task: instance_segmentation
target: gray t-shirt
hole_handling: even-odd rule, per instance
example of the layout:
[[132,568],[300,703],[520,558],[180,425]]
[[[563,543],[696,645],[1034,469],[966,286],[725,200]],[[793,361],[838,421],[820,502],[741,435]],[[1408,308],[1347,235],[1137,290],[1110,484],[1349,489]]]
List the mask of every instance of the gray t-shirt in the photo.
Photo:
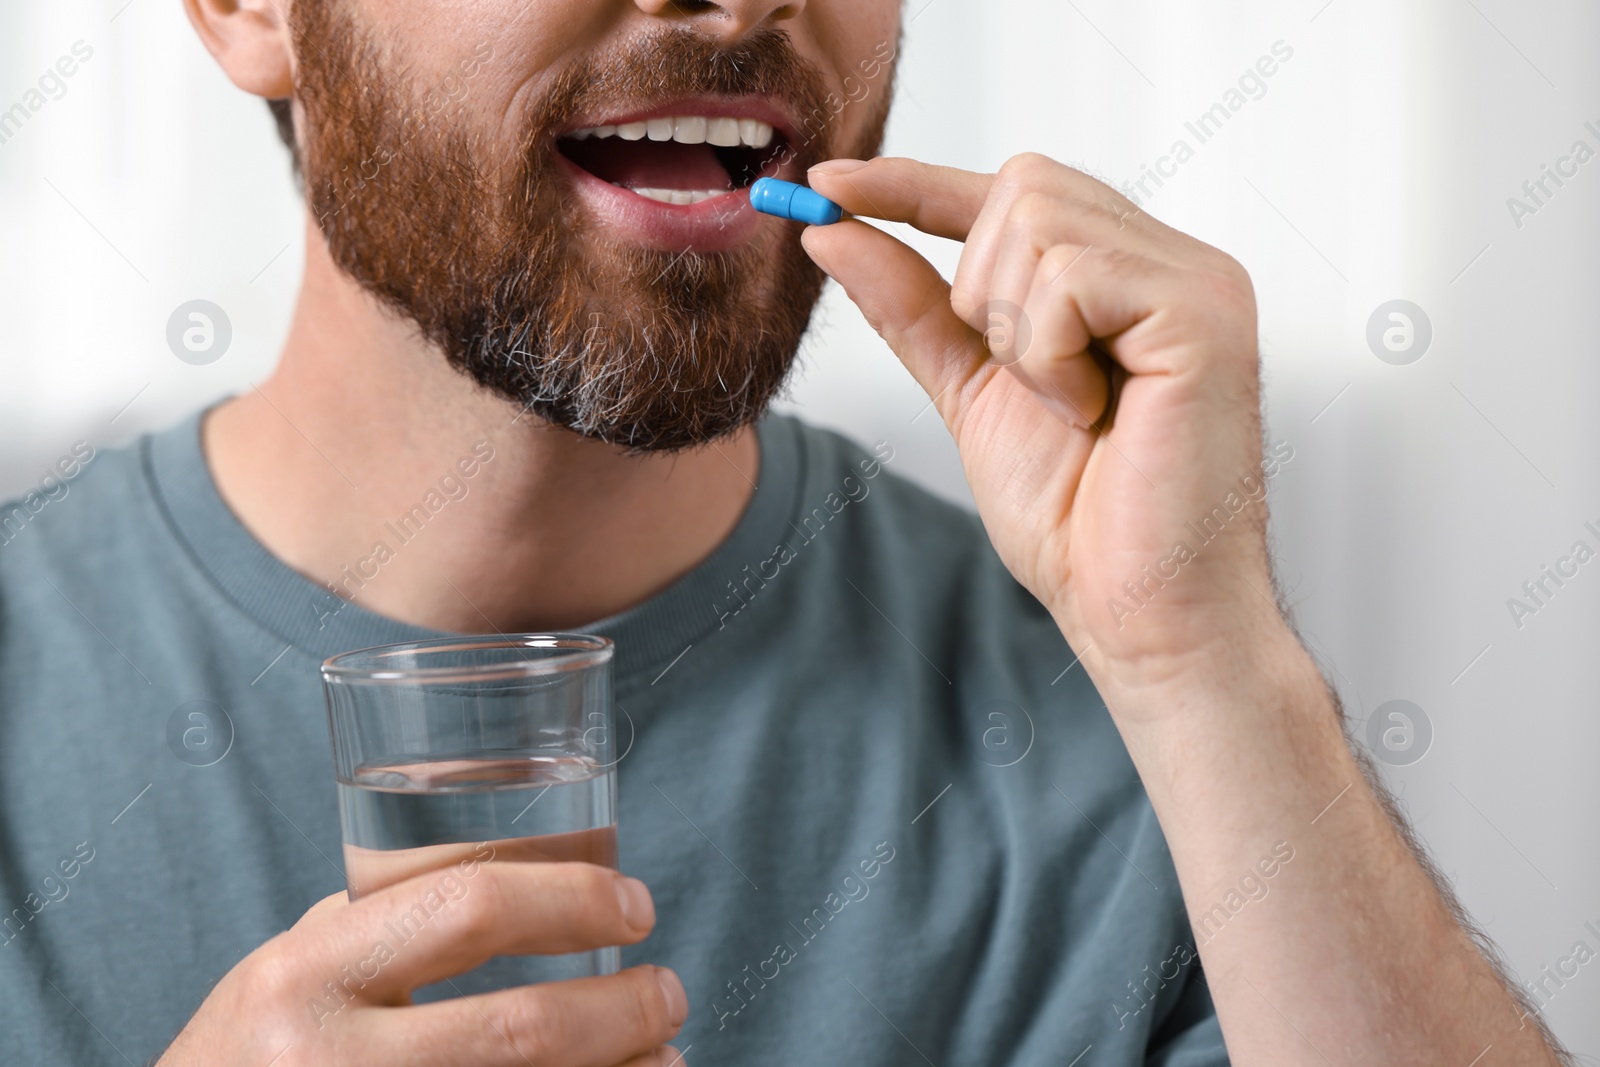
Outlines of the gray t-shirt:
[[[776,415],[762,422],[760,485],[733,533],[700,567],[639,607],[587,628],[614,638],[619,727],[619,839],[622,868],[652,887],[659,926],[623,962],[668,964],[684,979],[692,1010],[677,1044],[695,1065],[998,1065],[1211,1067],[1228,1063],[1160,827],[1101,701],[1049,616],[1004,570],[977,519],[896,477],[891,446],[869,450]],[[93,460],[61,490],[0,510],[0,1041],[7,1063],[136,1065],[157,1058],[223,973],[343,883],[336,801],[318,664],[337,651],[440,635],[339,600],[271,555],[228,510],[210,478],[195,417]]]

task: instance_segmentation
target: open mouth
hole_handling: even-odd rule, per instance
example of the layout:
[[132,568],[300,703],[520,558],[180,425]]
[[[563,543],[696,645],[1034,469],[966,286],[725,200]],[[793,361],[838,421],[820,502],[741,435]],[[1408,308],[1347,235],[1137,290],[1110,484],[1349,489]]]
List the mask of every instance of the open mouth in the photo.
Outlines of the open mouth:
[[782,130],[757,118],[688,114],[664,115],[572,130],[557,140],[557,148],[570,163],[598,179],[657,203],[675,206],[691,206],[745,190],[760,177],[776,175],[789,144]]

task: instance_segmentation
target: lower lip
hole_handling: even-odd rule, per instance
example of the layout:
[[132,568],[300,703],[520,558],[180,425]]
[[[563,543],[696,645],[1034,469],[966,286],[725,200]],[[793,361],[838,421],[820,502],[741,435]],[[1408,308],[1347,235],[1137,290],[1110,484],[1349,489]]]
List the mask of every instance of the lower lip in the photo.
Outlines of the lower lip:
[[747,244],[761,228],[763,217],[750,206],[748,190],[740,190],[689,205],[668,204],[650,199],[598,178],[557,153],[560,163],[572,181],[579,196],[603,222],[630,235],[634,243],[660,251],[681,252],[689,251],[714,252],[731,250]]

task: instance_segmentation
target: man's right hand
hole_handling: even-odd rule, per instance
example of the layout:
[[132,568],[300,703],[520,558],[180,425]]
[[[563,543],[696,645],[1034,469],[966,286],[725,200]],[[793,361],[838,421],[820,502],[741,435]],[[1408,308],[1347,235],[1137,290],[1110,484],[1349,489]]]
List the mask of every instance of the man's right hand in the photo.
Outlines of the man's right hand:
[[[221,980],[159,1062],[158,1067],[267,1067],[319,1064],[449,1067],[453,1065],[539,1067],[667,1067],[683,1063],[677,1051],[663,1044],[677,1034],[688,1012],[687,998],[679,978],[669,969],[642,965],[613,975],[534,985],[419,1005],[409,1003],[412,990],[464,973],[498,955],[559,954],[636,943],[648,935],[655,922],[654,904],[644,883],[605,868],[583,863],[486,862],[467,880],[447,870],[422,874],[349,902],[342,891],[315,904],[295,925],[249,954]],[[421,902],[436,906],[402,944],[395,933]]]

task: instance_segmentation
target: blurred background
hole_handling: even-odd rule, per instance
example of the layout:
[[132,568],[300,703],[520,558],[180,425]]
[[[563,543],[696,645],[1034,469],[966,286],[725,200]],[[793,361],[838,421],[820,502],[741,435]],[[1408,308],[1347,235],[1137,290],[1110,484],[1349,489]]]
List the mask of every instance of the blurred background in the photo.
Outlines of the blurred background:
[[[1137,192],[1146,211],[1232,253],[1252,271],[1258,292],[1270,438],[1294,449],[1271,494],[1279,569],[1297,620],[1437,862],[1523,982],[1544,981],[1535,1002],[1585,1062],[1600,1062],[1600,963],[1571,969],[1576,943],[1600,950],[1600,564],[1559,563],[1580,539],[1600,552],[1599,462],[1600,210],[1600,6],[1580,0],[1012,0],[996,4],[911,0],[888,152],[987,170],[1020,151],[1041,151]],[[302,261],[301,209],[265,106],[233,90],[209,60],[173,0],[0,4],[0,113],[21,102],[28,113],[0,132],[0,498],[26,493],[79,440],[99,449],[126,441],[267,375],[284,335]],[[897,470],[956,500],[968,499],[952,443],[920,393],[846,299],[829,290],[784,406],[863,441],[893,442]],[[226,356],[204,367],[175,360],[165,338],[169,315],[195,298],[220,304],[233,326]],[[949,273],[958,249],[930,238],[919,245]],[[75,72],[29,95],[64,55]],[[1543,580],[1550,594],[1530,601],[1522,584]],[[1543,576],[1545,566],[1570,572],[1559,587]]]

